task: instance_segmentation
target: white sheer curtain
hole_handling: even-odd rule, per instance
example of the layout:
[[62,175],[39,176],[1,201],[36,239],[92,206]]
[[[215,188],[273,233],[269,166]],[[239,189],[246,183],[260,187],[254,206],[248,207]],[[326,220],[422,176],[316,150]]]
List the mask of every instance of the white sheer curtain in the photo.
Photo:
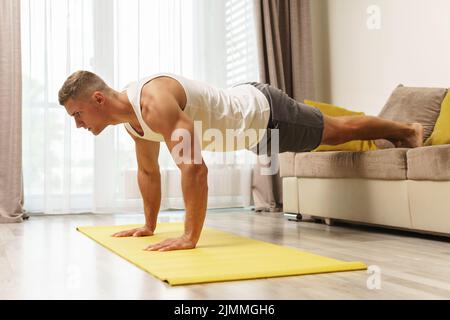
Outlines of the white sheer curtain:
[[[60,213],[95,212],[131,212],[142,211],[142,202],[137,184],[134,144],[122,126],[109,127],[97,138],[82,130],[78,130],[57,101],[57,93],[66,77],[74,71],[81,69],[90,70],[99,74],[112,86],[118,90],[130,82],[154,73],[171,72],[224,87],[240,82],[258,80],[257,60],[251,0],[22,0],[23,112],[23,154],[25,197],[25,207],[29,212]],[[202,153],[209,167],[209,208],[247,206],[251,200],[251,169],[256,159],[249,151],[240,151],[227,156],[228,165],[219,164],[226,154]],[[183,203],[178,170],[172,160],[164,144],[159,161],[162,171],[162,209],[183,208]],[[245,23],[237,23],[243,17]],[[244,30],[238,30],[244,24]]]

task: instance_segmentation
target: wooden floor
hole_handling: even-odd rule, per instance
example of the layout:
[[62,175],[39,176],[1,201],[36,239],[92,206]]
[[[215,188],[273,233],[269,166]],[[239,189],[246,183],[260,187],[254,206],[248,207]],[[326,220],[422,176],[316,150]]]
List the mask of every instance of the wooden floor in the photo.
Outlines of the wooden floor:
[[[375,276],[362,271],[217,283],[174,287],[160,281],[104,248],[75,230],[76,226],[142,223],[144,217],[138,214],[100,215],[33,216],[27,221],[21,224],[0,225],[0,299],[450,299],[450,245],[449,240],[424,237],[420,235],[344,225],[330,226],[309,222],[294,222],[279,214],[261,214],[243,210],[239,212],[208,212],[206,225],[232,233],[299,249],[313,253],[347,261],[362,261],[380,270],[380,289],[369,289],[368,284],[376,285]],[[160,221],[180,221],[184,217],[179,213],[160,213]]]

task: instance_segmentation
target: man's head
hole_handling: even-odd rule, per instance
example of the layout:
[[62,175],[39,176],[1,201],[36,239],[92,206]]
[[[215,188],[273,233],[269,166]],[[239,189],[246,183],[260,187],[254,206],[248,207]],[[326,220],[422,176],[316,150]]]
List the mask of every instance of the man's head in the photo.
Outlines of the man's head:
[[88,129],[95,135],[101,133],[110,124],[110,118],[108,111],[105,107],[107,100],[113,97],[114,92],[100,77],[93,73],[88,71],[77,71],[68,77],[59,92],[58,96],[60,104],[64,106],[69,114],[74,117],[78,129],[80,127]]

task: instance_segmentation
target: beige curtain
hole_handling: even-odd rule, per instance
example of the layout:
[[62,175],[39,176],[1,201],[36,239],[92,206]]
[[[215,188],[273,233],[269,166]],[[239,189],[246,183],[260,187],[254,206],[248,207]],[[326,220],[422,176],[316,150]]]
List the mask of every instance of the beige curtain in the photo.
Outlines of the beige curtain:
[[[311,23],[310,0],[255,0],[255,13],[258,42],[258,51],[260,67],[260,81],[274,86],[282,90],[295,100],[302,102],[305,98],[314,99],[314,90]],[[254,171],[253,181],[253,195],[256,209],[270,211],[280,211],[282,206],[282,196],[281,179],[279,175],[265,176],[259,175],[260,167],[257,165]]]
[[20,0],[0,0],[0,7],[0,117],[0,223],[7,223],[22,222],[26,216],[23,209],[23,197],[21,139],[21,64],[20,31]]

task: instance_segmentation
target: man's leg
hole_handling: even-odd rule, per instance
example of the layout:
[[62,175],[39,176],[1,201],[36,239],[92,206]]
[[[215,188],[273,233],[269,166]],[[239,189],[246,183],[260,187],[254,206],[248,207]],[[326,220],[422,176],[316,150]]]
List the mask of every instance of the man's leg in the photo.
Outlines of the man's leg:
[[324,128],[322,144],[335,145],[354,140],[367,140],[386,139],[391,141],[398,147],[407,147],[411,148],[423,146],[423,126],[418,123],[409,124],[387,120],[378,117],[368,116],[355,116],[333,117],[324,115]]

